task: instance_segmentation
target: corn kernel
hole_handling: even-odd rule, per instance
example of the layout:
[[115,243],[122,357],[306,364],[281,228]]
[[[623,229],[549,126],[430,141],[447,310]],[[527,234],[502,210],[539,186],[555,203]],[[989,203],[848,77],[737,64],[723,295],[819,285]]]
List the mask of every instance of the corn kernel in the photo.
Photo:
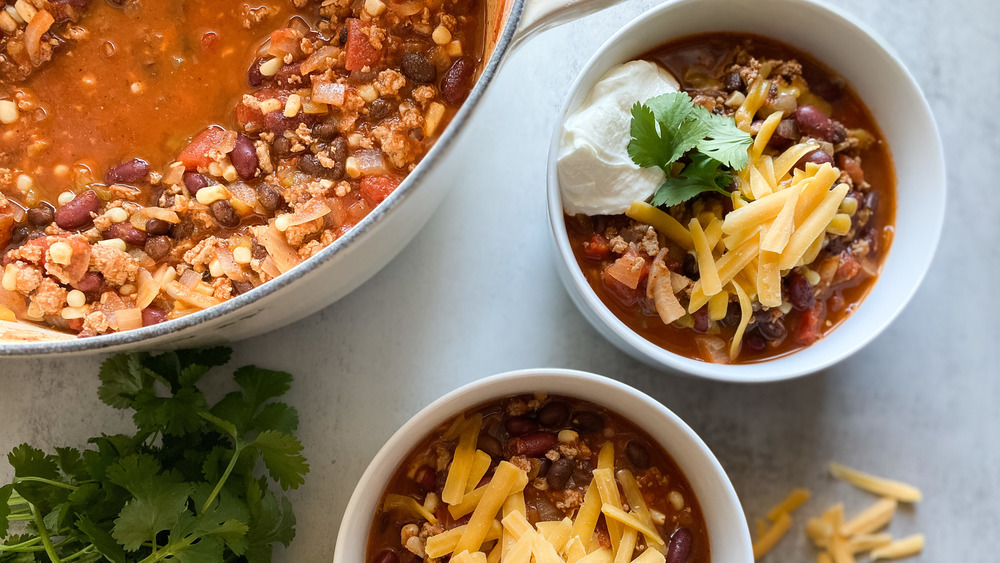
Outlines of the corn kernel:
[[123,209],[119,207],[111,209],[107,211],[105,215],[114,223],[121,223],[125,221],[129,218],[128,212]]
[[119,289],[119,293],[124,296],[128,296],[137,293],[137,287],[133,284],[124,284]]
[[230,163],[222,172],[222,177],[228,182],[233,182],[235,181],[240,177],[235,167]]
[[372,16],[377,16],[384,12],[387,6],[380,0],[365,0],[364,8],[367,13]]
[[443,118],[445,111],[445,106],[438,102],[432,102],[428,107],[425,117],[424,128],[423,132],[425,137],[430,137],[434,136]]
[[67,304],[71,307],[83,307],[86,303],[86,296],[81,290],[75,289],[70,291],[67,295]]
[[832,219],[826,230],[829,233],[838,236],[846,235],[850,231],[852,224],[851,218],[849,215],[842,213],[838,213]]
[[270,113],[281,110],[284,107],[280,100],[274,98],[270,98],[260,103],[260,111],[265,114]]
[[266,61],[259,66],[259,70],[263,76],[271,77],[276,75],[283,65],[283,61],[279,58],[275,57]]
[[302,107],[302,98],[297,94],[292,93],[288,97],[284,109],[283,115],[286,117],[293,117],[298,114]]
[[16,24],[22,24],[26,23],[25,21],[13,6],[8,5],[5,9],[6,13],[14,20]]
[[850,197],[845,197],[842,201],[839,208],[840,212],[844,213],[848,215],[853,216],[857,212],[858,206],[858,202],[856,198]]
[[567,444],[572,443],[578,440],[579,434],[575,431],[569,429],[565,429],[558,432],[557,438],[560,443]]
[[353,133],[348,136],[348,143],[351,148],[360,148],[362,140],[362,135],[359,133]]
[[806,279],[811,285],[815,286],[820,282],[821,278],[818,272],[809,268],[801,268],[800,272]]
[[117,249],[123,252],[125,252],[127,248],[125,241],[119,238],[113,238],[109,239],[98,241],[98,244],[109,247]]
[[15,102],[8,100],[0,100],[0,123],[9,124],[16,122],[20,116]]
[[9,34],[14,34],[17,30],[17,23],[11,15],[5,11],[0,11],[0,30],[1,30]]
[[35,183],[33,178],[25,174],[22,174],[17,177],[16,184],[18,190],[22,193],[26,193],[31,190],[35,187]]
[[463,54],[461,41],[455,40],[449,43],[445,46],[445,50],[448,55],[454,58],[460,57]]
[[274,224],[275,228],[279,231],[282,232],[286,231],[289,226],[290,219],[288,214],[283,214],[276,217]]
[[228,199],[229,194],[225,187],[219,184],[199,189],[196,195],[196,200],[201,204],[206,206],[219,200]]
[[368,103],[370,103],[378,99],[378,93],[374,87],[370,84],[366,84],[358,87],[357,90],[359,95]]
[[74,193],[70,191],[64,191],[57,196],[57,201],[60,206],[66,205],[76,197]]
[[41,320],[45,317],[38,304],[33,299],[29,304],[26,311],[26,316],[31,320]]
[[249,264],[252,259],[252,255],[251,250],[247,247],[243,246],[239,246],[233,250],[234,261],[239,264]]
[[218,278],[224,276],[225,274],[220,262],[218,259],[213,259],[209,264],[209,271],[212,277]]
[[37,12],[37,9],[25,0],[17,0],[14,5],[14,8],[17,14],[26,22],[30,22],[34,17]]
[[449,43],[452,39],[452,35],[450,31],[442,25],[440,25],[436,28],[435,28],[432,34],[432,40],[438,45],[445,45]]
[[69,265],[72,260],[73,251],[71,246],[68,243],[59,241],[52,244],[49,248],[49,259],[56,264],[65,265]]
[[356,178],[360,177],[361,173],[356,157],[351,156],[346,159],[345,170],[348,176],[352,178]]
[[12,264],[7,264],[2,280],[2,288],[7,291],[16,291],[17,268]]
[[679,492],[673,489],[668,495],[668,499],[670,503],[675,510],[679,511],[683,509],[685,504],[683,495]]
[[80,319],[85,317],[87,313],[87,309],[83,307],[66,307],[61,310],[60,315],[63,319],[71,320],[72,319]]

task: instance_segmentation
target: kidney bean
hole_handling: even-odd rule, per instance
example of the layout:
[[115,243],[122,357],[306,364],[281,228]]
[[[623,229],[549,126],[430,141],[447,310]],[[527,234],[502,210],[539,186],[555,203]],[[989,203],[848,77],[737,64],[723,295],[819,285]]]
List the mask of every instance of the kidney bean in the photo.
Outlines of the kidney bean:
[[193,234],[195,228],[193,223],[189,221],[183,221],[179,223],[171,225],[169,236],[174,239],[181,240],[188,238]]
[[686,563],[691,551],[693,540],[690,530],[686,528],[680,528],[671,535],[666,556],[666,563]]
[[283,201],[281,194],[280,187],[274,184],[268,183],[260,183],[256,189],[258,202],[267,210],[272,212],[276,210],[282,205]]
[[282,66],[274,77],[278,85],[285,87],[296,87],[300,85],[301,79],[301,62],[294,62]]
[[128,222],[114,223],[106,230],[102,234],[103,239],[109,239],[118,238],[133,246],[141,246],[145,245],[147,238],[147,234],[138,229]]
[[229,154],[230,159],[240,178],[245,181],[253,179],[256,174],[259,162],[253,142],[246,135],[240,134],[237,136],[233,150]]
[[434,490],[437,482],[437,472],[432,468],[428,466],[422,466],[416,473],[414,479],[424,490],[428,492]]
[[577,411],[572,415],[571,423],[576,430],[583,433],[590,433],[602,431],[605,426],[605,422],[603,418],[600,414],[590,411]]
[[816,107],[809,105],[805,105],[797,108],[794,114],[795,121],[799,131],[805,135],[831,142],[833,125],[831,120]]
[[11,231],[10,240],[10,244],[19,245],[27,240],[31,231],[26,225],[16,225]]
[[872,190],[867,195],[864,200],[864,204],[867,209],[874,213],[877,210],[879,202],[879,195],[878,191]]
[[148,220],[145,225],[145,230],[148,235],[156,236],[165,235],[170,231],[171,224],[162,220],[153,218]]
[[248,71],[247,76],[248,84],[252,87],[259,87],[264,83],[265,79],[264,75],[260,72],[260,66],[262,62],[262,59],[256,59],[251,65]]
[[158,261],[164,258],[170,253],[172,246],[170,240],[167,236],[155,236],[148,239],[145,244],[144,250],[152,259]]
[[508,443],[514,455],[521,455],[529,457],[540,457],[555,447],[558,442],[556,434],[549,432],[536,432],[526,435],[514,438]]
[[625,452],[628,459],[637,469],[647,469],[650,465],[648,451],[644,445],[635,440],[630,440],[626,445]]
[[210,185],[209,179],[203,175],[196,172],[188,171],[183,174],[183,179],[185,186],[191,195],[194,197],[199,190]]
[[815,301],[815,290],[804,275],[797,271],[792,271],[787,277],[788,295],[789,301],[794,308],[801,311],[811,309]]
[[221,226],[226,227],[235,227],[239,225],[240,219],[232,205],[226,200],[219,200],[210,204],[209,209],[212,214]]
[[399,563],[399,557],[393,550],[387,549],[378,554],[375,559],[373,563]]
[[739,72],[733,71],[726,74],[723,79],[723,87],[730,92],[741,90],[743,89],[743,82]]
[[472,86],[472,82],[475,70],[475,64],[470,57],[463,56],[457,59],[452,65],[444,74],[441,80],[440,88],[442,96],[445,101],[453,105],[459,105],[467,96]]
[[505,427],[508,433],[512,436],[520,436],[534,432],[535,432],[540,428],[536,421],[524,416],[512,416],[505,421]]
[[51,224],[55,217],[55,212],[53,208],[45,203],[37,207],[29,209],[26,214],[28,222],[32,225],[38,228],[44,228]]
[[570,414],[570,407],[568,403],[561,401],[552,401],[545,405],[538,411],[537,420],[543,425],[549,427],[559,427],[565,424]]
[[543,478],[547,476],[550,469],[551,469],[552,463],[548,458],[543,457],[538,460],[538,468],[537,472],[535,476]]
[[64,230],[75,230],[85,226],[92,222],[91,213],[96,213],[100,206],[100,200],[96,193],[92,190],[87,190],[78,195],[72,200],[58,209],[55,213],[55,220],[57,225]]
[[377,98],[369,107],[369,111],[368,116],[370,120],[379,121],[391,115],[396,109],[394,105],[382,98]]
[[141,314],[143,326],[149,326],[161,323],[167,320],[167,314],[163,309],[153,306],[149,306],[142,310]]
[[796,168],[804,169],[807,163],[813,163],[818,165],[827,164],[834,164],[833,158],[823,150],[815,150],[802,157],[793,167]]
[[477,441],[477,449],[481,450],[495,459],[501,457],[503,454],[503,449],[499,441],[495,438],[487,434],[481,434]]
[[143,179],[149,174],[150,166],[146,161],[137,158],[132,160],[121,163],[109,169],[105,174],[104,179],[107,184],[120,184],[124,183],[128,184],[137,182]]
[[434,81],[437,73],[436,68],[425,56],[419,53],[408,52],[403,54],[401,62],[401,71],[406,77],[419,84],[426,84]]
[[574,467],[574,463],[570,460],[566,458],[561,458],[553,462],[546,477],[549,489],[559,491],[564,490],[573,472]]
[[100,289],[103,284],[103,277],[100,273],[92,272],[88,272],[76,283],[76,288],[86,293],[95,292]]

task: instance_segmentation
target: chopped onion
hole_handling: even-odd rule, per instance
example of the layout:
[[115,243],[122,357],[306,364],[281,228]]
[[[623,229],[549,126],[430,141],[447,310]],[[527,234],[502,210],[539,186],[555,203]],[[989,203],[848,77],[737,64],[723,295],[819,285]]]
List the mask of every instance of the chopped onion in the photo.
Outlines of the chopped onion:
[[183,302],[189,305],[205,309],[221,303],[222,302],[213,297],[204,295],[198,292],[186,287],[175,281],[165,284],[164,289],[168,295],[175,299]]
[[301,262],[297,252],[286,241],[281,232],[276,229],[272,223],[266,227],[259,228],[256,230],[259,242],[263,245],[274,262],[280,273],[284,273],[290,270]]
[[312,85],[311,100],[315,102],[328,104],[336,106],[343,106],[345,99],[346,87],[344,84],[328,82],[324,81],[314,80]]
[[34,16],[25,28],[24,37],[25,47],[32,63],[36,66],[40,65],[43,61],[41,44],[43,35],[47,32],[54,22],[54,18],[50,13],[45,10],[39,10]]
[[178,282],[183,286],[190,289],[195,287],[198,283],[202,281],[202,275],[198,273],[191,269],[187,269],[181,276]]
[[341,50],[337,47],[327,45],[319,49],[302,62],[300,66],[300,71],[303,76],[317,70],[324,71],[331,68],[333,62],[335,62],[339,56]]
[[160,281],[158,280],[144,268],[140,268],[137,277],[137,287],[136,304],[139,309],[143,309],[150,305],[159,293],[161,285]]
[[228,190],[238,199],[250,207],[254,207],[258,201],[256,191],[252,187],[241,181],[237,181],[228,185]]
[[116,311],[115,316],[119,331],[132,330],[143,327],[141,309],[137,308],[127,308]]
[[388,8],[398,16],[402,17],[406,17],[414,15],[420,12],[424,9],[425,4],[423,0],[408,0],[410,1],[396,2],[389,1]]
[[354,153],[360,171],[362,176],[382,175],[389,173],[385,165],[383,157],[383,153],[379,150],[359,150]]
[[222,269],[229,278],[234,281],[246,281],[246,275],[242,268],[235,261],[232,253],[227,247],[221,247],[216,249],[216,256]]
[[294,226],[307,223],[323,217],[330,213],[331,209],[323,198],[312,198],[292,214],[288,216],[288,226]]
[[711,363],[726,364],[730,363],[730,357],[726,349],[726,345],[725,341],[718,337],[712,336],[699,335],[694,338],[703,359]]

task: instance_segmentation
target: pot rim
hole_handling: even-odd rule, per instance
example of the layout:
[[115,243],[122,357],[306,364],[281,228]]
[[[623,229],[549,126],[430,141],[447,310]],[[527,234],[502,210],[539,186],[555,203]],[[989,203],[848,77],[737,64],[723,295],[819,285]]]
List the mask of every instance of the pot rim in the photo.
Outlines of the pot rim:
[[500,68],[503,59],[508,53],[523,12],[526,0],[505,0],[509,9],[498,12],[498,17],[507,17],[493,51],[484,65],[480,76],[472,90],[441,136],[415,168],[388,197],[344,235],[291,270],[247,292],[217,305],[186,316],[147,327],[85,338],[78,337],[61,340],[19,343],[0,342],[0,357],[25,357],[68,354],[85,352],[92,353],[153,340],[234,314],[243,309],[282,290],[314,272],[322,265],[366,235],[396,210],[452,146],[462,129],[466,126],[482,99],[486,89]]

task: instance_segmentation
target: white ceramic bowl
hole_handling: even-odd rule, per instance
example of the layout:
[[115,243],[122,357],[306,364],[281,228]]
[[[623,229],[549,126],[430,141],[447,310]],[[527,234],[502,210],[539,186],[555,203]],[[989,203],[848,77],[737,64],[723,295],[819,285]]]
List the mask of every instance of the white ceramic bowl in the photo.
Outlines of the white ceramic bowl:
[[[929,268],[943,225],[946,191],[943,148],[929,107],[917,84],[887,42],[854,17],[832,7],[809,0],[678,0],[659,5],[636,18],[607,41],[584,67],[569,92],[551,143],[547,174],[549,216],[559,259],[557,268],[570,296],[586,318],[616,346],[646,364],[708,378],[736,382],[767,382],[787,379],[819,371],[853,354],[881,333],[911,299]],[[565,227],[556,166],[562,120],[580,104],[594,83],[613,66],[635,58],[672,39],[710,31],[750,32],[779,40],[811,54],[845,78],[869,108],[885,138],[893,158],[897,179],[895,238],[885,260],[883,272],[858,310],[827,336],[807,348],[787,356],[755,364],[733,365],[713,364],[674,354],[640,337],[610,312],[593,292],[574,258]]]
[[399,429],[385,444],[372,461],[358,483],[344,513],[335,548],[333,563],[357,563],[365,560],[370,529],[378,503],[391,477],[407,456],[414,444],[447,420],[478,405],[508,396],[541,392],[586,400],[620,413],[645,430],[669,453],[688,479],[705,518],[713,561],[729,563],[751,563],[753,559],[749,532],[739,500],[724,470],[703,441],[677,416],[652,398],[626,385],[604,377],[579,371],[552,369],[535,369],[504,373],[476,381],[446,395],[423,409]]

